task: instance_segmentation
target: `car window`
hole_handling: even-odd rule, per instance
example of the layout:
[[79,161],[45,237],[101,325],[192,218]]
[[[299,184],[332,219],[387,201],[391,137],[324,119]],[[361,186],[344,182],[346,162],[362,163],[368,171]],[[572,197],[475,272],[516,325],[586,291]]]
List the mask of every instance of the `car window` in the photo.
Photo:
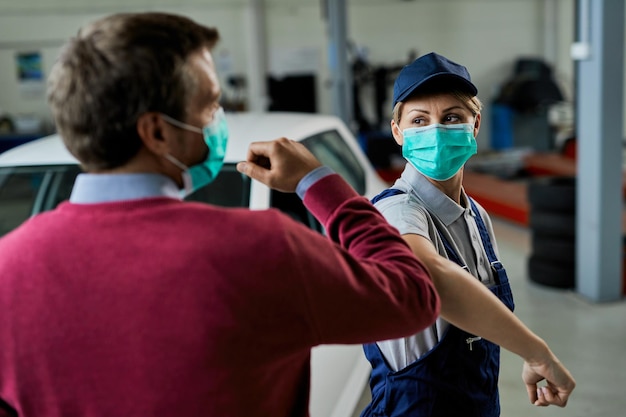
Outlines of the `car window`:
[[360,194],[365,194],[366,190],[366,186],[365,171],[352,151],[339,132],[335,130],[331,130],[310,137],[303,140],[302,143],[319,159],[321,163],[331,168],[340,175]]
[[[15,228],[32,215],[55,208],[60,202],[69,199],[76,176],[82,171],[77,165],[64,165],[60,166],[45,166],[0,168],[0,233],[0,237]],[[341,175],[362,195],[365,191],[365,177],[363,169],[341,136],[337,131],[329,131],[306,138],[303,142],[320,161]],[[250,201],[251,183],[250,178],[238,172],[235,164],[225,164],[220,173],[212,183],[198,190],[185,199],[191,201],[198,201],[226,207],[249,207]],[[324,233],[323,227],[306,209],[296,194],[288,194],[272,191],[270,196],[271,206],[281,210],[314,230]]]
[[37,213],[55,208],[61,202],[69,198],[73,184],[77,175],[81,172],[77,165],[65,165],[61,166],[47,166],[0,168],[0,237],[18,226],[32,215]]
[[[64,165],[60,166],[45,166],[0,168],[0,237],[18,226],[32,215],[53,209],[61,202],[69,198],[76,177],[81,171],[77,165]],[[200,201],[212,204],[229,207],[248,207],[250,195],[250,179],[237,171],[234,164],[226,164],[214,182],[190,195],[185,199],[195,201]]]
[[287,214],[295,220],[300,222],[315,231],[325,234],[325,230],[322,224],[307,210],[299,196],[295,193],[285,193],[275,190],[271,190],[270,199],[271,207],[276,208]]
[[213,182],[189,195],[185,199],[189,201],[197,201],[227,207],[248,207],[250,200],[250,178],[237,171],[235,164],[225,164],[219,174]]
[[[331,130],[307,138],[301,141],[323,164],[331,168],[345,179],[360,195],[366,192],[365,171],[339,132]],[[272,207],[277,208],[315,231],[325,234],[324,228],[305,207],[299,197],[292,193],[287,194],[271,190],[270,203]]]

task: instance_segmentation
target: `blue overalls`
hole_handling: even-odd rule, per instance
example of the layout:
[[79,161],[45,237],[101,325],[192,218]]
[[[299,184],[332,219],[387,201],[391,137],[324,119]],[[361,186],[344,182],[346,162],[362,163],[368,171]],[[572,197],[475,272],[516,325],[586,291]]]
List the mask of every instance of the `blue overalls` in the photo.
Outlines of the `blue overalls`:
[[[500,351],[499,346],[462,330],[450,324],[444,335],[435,347],[410,365],[396,372],[389,367],[376,343],[364,345],[365,354],[372,367],[370,386],[372,393],[372,400],[362,413],[361,417],[397,417],[401,416],[430,417],[452,417],[457,416],[498,417],[500,413],[498,382]],[[495,275],[496,284],[489,289],[510,309],[514,309],[513,297],[506,272],[496,256],[485,225],[474,202],[468,197],[473,211],[482,242]],[[449,258],[463,268],[468,269],[443,234],[439,233]],[[389,189],[374,198],[373,203],[389,195],[405,193],[397,189]]]

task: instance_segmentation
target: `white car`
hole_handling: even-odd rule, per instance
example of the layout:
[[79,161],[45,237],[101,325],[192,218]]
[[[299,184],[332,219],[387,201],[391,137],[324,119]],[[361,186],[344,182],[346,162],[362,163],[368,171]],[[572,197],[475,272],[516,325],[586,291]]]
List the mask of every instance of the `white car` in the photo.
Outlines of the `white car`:
[[[235,166],[237,162],[244,160],[250,142],[269,140],[283,136],[301,142],[324,164],[332,168],[341,175],[362,195],[371,198],[386,187],[370,163],[354,137],[341,120],[333,116],[292,113],[226,113],[230,136],[223,169],[213,183],[191,195],[188,199],[226,206],[241,206],[256,209],[278,208],[319,232],[324,232],[320,224],[310,215],[296,195],[277,192],[237,172]],[[52,209],[69,197],[75,177],[80,171],[77,160],[66,150],[59,135],[53,135],[18,146],[0,154],[0,235],[6,234],[32,215]],[[349,417],[357,412],[355,408],[367,383],[370,367],[359,345],[330,345],[313,348],[310,413],[312,417]]]

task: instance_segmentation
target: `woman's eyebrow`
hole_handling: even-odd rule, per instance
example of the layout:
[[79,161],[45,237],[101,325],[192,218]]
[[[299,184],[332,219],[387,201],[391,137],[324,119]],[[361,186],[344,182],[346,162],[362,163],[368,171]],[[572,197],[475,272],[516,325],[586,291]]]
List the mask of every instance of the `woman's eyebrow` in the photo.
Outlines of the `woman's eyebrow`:
[[[442,112],[445,113],[454,110],[458,109],[462,110],[466,110],[463,106],[457,105],[453,105],[453,106],[443,109]],[[430,111],[424,109],[416,108],[411,108],[406,112],[409,113],[414,112],[418,112],[426,114],[430,114]]]
[[465,108],[459,105],[456,105],[452,106],[443,110],[443,112],[448,112],[452,110],[457,109],[465,110]]
[[419,112],[427,114],[429,114],[431,113],[427,110],[416,108],[410,108],[407,113],[415,112]]

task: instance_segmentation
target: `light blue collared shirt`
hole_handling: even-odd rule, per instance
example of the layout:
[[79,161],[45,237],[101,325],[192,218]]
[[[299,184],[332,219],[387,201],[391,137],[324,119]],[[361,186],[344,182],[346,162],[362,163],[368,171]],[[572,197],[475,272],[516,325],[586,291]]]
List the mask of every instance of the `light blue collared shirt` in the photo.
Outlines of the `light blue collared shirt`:
[[330,175],[334,174],[334,171],[330,168],[326,166],[322,166],[317,168],[310,172],[301,179],[296,188],[296,192],[299,197],[303,200],[306,193],[311,186],[323,178]]
[[[77,176],[70,198],[70,203],[83,204],[88,204],[129,200],[157,197],[181,198],[180,190],[173,180],[164,175],[148,173],[116,174],[98,174],[82,173]],[[306,192],[313,184],[325,177],[335,172],[328,167],[322,166],[308,173],[297,185],[296,192],[302,200]]]
[[166,176],[158,174],[146,173],[118,174],[94,174],[84,173],[77,176],[70,198],[70,203],[88,204],[158,197],[181,198],[180,191],[175,182]]

